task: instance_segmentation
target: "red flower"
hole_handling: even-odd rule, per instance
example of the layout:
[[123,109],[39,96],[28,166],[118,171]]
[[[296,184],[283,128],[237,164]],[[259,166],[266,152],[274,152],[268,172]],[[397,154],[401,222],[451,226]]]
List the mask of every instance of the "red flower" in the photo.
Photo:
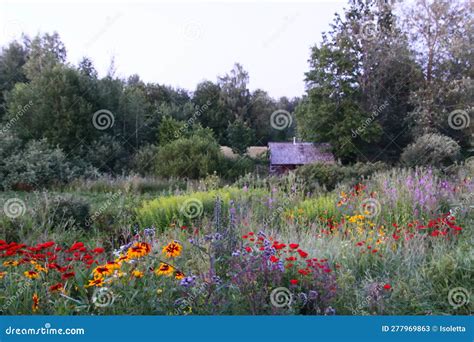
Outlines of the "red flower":
[[248,253],[252,252],[252,249],[249,247],[245,247],[245,249]]
[[297,251],[299,254],[301,258],[306,258],[308,255],[309,254],[300,249],[297,250]]
[[290,282],[292,285],[297,285],[298,284],[298,280],[296,279],[291,279]]
[[299,244],[294,243],[290,243],[289,246],[291,249],[297,249],[299,246]]
[[84,245],[82,242],[78,242],[74,243],[70,248],[70,251],[74,251],[79,249],[85,246]]
[[278,250],[280,250],[286,247],[286,244],[282,243],[281,244],[277,242],[276,241],[273,245],[274,248]]
[[391,285],[387,283],[388,284],[386,284],[382,287],[386,290],[390,290],[391,289]]
[[104,249],[99,247],[94,249],[93,248],[92,252],[98,254],[100,254],[104,252]]
[[59,291],[63,289],[64,287],[62,283],[57,283],[57,284],[50,286],[49,290],[52,292]]
[[242,237],[243,239],[247,239],[249,237],[247,235],[243,235]]
[[272,255],[270,258],[270,261],[274,263],[278,262],[279,260],[280,259]]
[[70,278],[75,276],[75,272],[67,272],[69,273],[65,273],[62,275],[62,279],[65,280],[69,279]]
[[288,261],[295,261],[298,259],[296,257],[292,256],[285,259]]

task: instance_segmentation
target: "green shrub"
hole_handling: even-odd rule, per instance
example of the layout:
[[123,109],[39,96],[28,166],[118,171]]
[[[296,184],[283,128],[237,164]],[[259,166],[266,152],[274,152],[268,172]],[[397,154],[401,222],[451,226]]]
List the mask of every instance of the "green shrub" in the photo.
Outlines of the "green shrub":
[[12,145],[16,138],[2,136],[0,139],[0,155],[2,159],[0,163],[1,188],[6,189],[11,189],[30,190],[36,188],[47,187],[66,183],[75,177],[75,171],[72,165],[66,159],[64,152],[58,148],[51,148],[45,140],[35,141],[30,141],[24,148],[18,147],[21,145],[13,146]]
[[351,182],[358,182],[363,178],[368,177],[376,172],[386,169],[386,165],[380,161],[375,163],[357,163],[353,165],[347,166],[336,164],[320,164],[322,163],[306,165],[298,168],[296,173],[298,177],[304,181],[309,191],[313,191],[318,187],[323,187],[329,190],[333,190],[337,184],[344,181]]
[[173,141],[168,144],[159,147],[158,154],[155,162],[157,175],[164,177],[187,177],[193,179],[201,178],[218,170],[219,166],[219,161],[222,157],[219,146],[213,138],[195,135],[188,138],[182,138]]
[[52,202],[50,199],[44,199],[42,204],[46,209],[46,211],[50,220],[50,224],[54,227],[62,227],[66,229],[74,227],[77,228],[88,229],[89,227],[88,221],[90,214],[90,204],[83,199],[69,195],[64,196],[55,196]]
[[155,159],[158,153],[158,147],[154,145],[146,145],[138,150],[133,159],[133,164],[132,169],[137,173],[143,176],[153,175],[155,171],[155,163],[156,165]]
[[405,148],[401,156],[401,162],[406,165],[411,167],[414,166],[424,166],[428,165],[441,166],[445,166],[451,164],[459,158],[460,152],[460,148],[459,144],[449,137],[439,134],[425,134],[417,139],[416,141]]

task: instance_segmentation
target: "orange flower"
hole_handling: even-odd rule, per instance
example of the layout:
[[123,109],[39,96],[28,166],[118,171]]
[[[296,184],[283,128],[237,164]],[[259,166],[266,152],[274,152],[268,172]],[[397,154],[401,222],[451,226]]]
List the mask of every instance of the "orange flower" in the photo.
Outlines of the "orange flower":
[[37,294],[38,293],[34,293],[32,298],[33,302],[32,307],[32,311],[35,312],[39,309],[39,298]]
[[162,253],[168,257],[176,257],[180,255],[182,250],[182,246],[176,241],[173,241],[168,244],[162,249]]
[[178,279],[179,280],[184,278],[185,276],[185,274],[184,273],[180,271],[176,271],[175,275],[175,279]]
[[14,266],[18,266],[19,262],[18,261],[14,261],[10,260],[11,261],[7,261],[3,262],[3,265],[7,267]]
[[160,275],[170,276],[173,272],[174,267],[170,265],[165,263],[160,263],[160,266],[155,270],[155,274]]
[[99,278],[104,276],[113,274],[113,269],[107,265],[102,265],[96,267],[93,272],[94,276],[94,278]]
[[151,246],[147,243],[143,242],[136,242],[132,247],[131,246],[127,252],[127,257],[131,259],[133,259],[140,258],[149,254],[151,250]]
[[95,278],[97,279],[89,280],[89,284],[84,287],[89,287],[94,286],[99,287],[103,286],[104,282],[103,278]]
[[26,271],[25,270],[24,275],[27,277],[31,279],[37,279],[39,277],[39,273],[35,271]]

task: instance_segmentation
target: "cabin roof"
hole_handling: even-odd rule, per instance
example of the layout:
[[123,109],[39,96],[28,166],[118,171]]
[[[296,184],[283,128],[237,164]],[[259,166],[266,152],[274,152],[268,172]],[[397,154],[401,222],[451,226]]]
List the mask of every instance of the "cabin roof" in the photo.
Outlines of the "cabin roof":
[[309,164],[317,162],[334,162],[334,156],[329,150],[331,145],[327,143],[322,143],[316,144],[308,142],[269,142],[268,146],[270,153],[270,164],[275,165],[300,165]]

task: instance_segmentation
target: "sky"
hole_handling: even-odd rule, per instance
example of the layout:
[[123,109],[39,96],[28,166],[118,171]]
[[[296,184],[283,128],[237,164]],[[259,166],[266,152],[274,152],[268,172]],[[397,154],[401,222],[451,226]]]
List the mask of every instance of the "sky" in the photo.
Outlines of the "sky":
[[72,1],[10,1],[0,0],[0,45],[4,45],[24,33],[30,36],[42,33],[57,31],[67,48],[68,61],[76,65],[84,55],[90,58],[101,76],[105,76],[113,58],[117,76],[125,78],[137,73],[143,81],[163,84],[194,90],[197,84],[204,80],[216,81],[218,75],[223,75],[231,70],[235,62],[241,63],[250,75],[249,88],[266,90],[273,98],[302,96],[305,92],[304,73],[308,71],[308,61],[311,46],[321,41],[322,32],[327,31],[335,13],[341,13],[347,1],[341,0],[329,0],[298,2],[279,2],[257,1],[229,2],[224,0],[207,2],[166,1],[134,1],[84,0],[80,2]]

